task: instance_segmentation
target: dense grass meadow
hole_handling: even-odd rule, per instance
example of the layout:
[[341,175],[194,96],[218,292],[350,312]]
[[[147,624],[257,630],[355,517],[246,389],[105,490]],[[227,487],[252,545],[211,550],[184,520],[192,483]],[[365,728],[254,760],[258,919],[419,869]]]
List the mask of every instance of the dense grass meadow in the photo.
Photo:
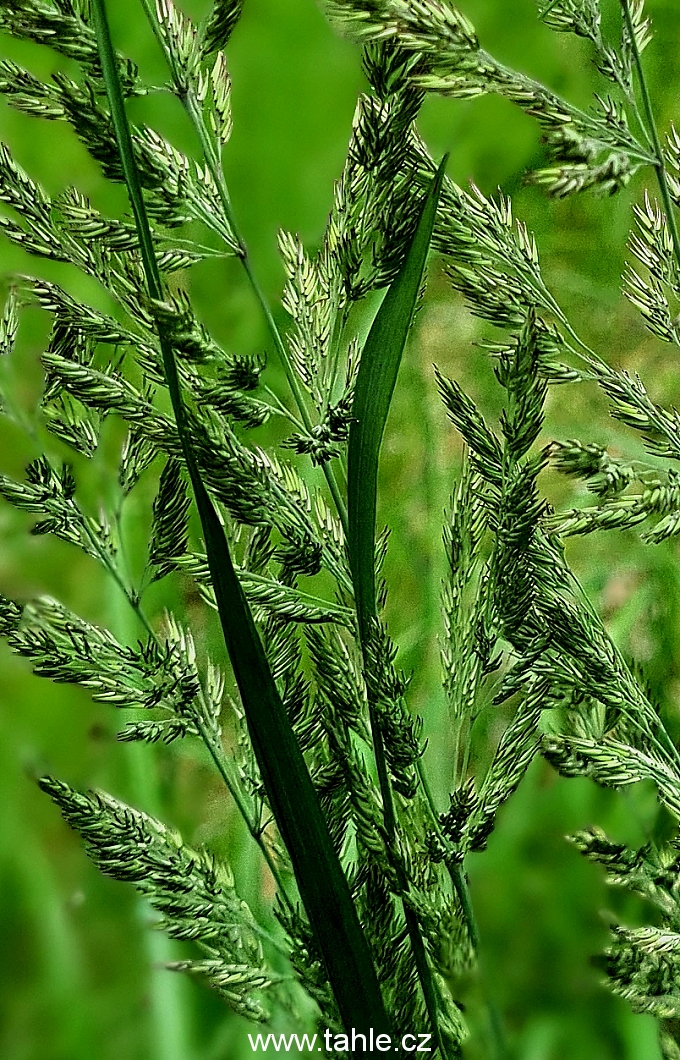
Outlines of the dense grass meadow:
[[[229,860],[242,893],[265,918],[271,883],[198,740],[151,746],[118,743],[121,716],[79,688],[37,678],[3,643],[0,649],[0,1059],[17,1060],[244,1060],[251,1055],[245,1020],[231,1014],[204,985],[164,971],[162,964],[191,952],[149,928],[153,914],[130,887],[103,877],[84,854],[80,843],[33,780],[48,771],[80,788],[100,787],[176,826],[192,844],[205,844]],[[674,827],[646,782],[615,793],[583,778],[563,779],[539,756],[500,817],[487,849],[466,861],[480,932],[480,972],[457,986],[473,1033],[465,1053],[469,1060],[497,1060],[484,997],[494,1002],[513,1060],[660,1060],[655,1024],[607,991],[598,962],[613,921],[636,927],[650,919],[642,901],[605,885],[603,870],[580,857],[564,836],[596,823],[616,840],[638,846]],[[284,279],[276,244],[280,227],[297,233],[310,250],[319,244],[345,154],[356,98],[364,83],[359,49],[333,32],[313,0],[248,0],[227,54],[233,85],[234,132],[223,159],[235,210],[267,298],[278,308]],[[438,397],[432,362],[458,381],[495,423],[502,396],[481,341],[494,334],[451,289],[434,255],[429,265],[429,285],[403,363],[388,423],[380,485],[379,521],[392,527],[384,574],[390,587],[388,619],[402,669],[412,674],[408,706],[423,718],[437,798],[445,805],[451,777],[447,713],[441,689],[439,654],[442,514],[460,472],[461,445]],[[536,123],[498,96],[464,101],[428,97],[418,126],[435,159],[450,151],[448,173],[464,188],[471,180],[489,196],[500,187],[536,237],[546,280],[590,346],[611,364],[643,373],[653,399],[671,406],[680,400],[678,351],[652,337],[620,290],[632,209],[651,177],[645,172],[612,199],[582,195],[559,202],[523,182],[525,171],[540,164],[543,149]],[[653,546],[628,530],[569,539],[568,558],[623,654],[635,657],[673,735],[680,735],[680,556],[675,538]],[[132,643],[141,635],[115,584],[90,558],[64,542],[29,534],[33,519],[4,503],[0,504],[0,593],[21,600],[48,593]],[[463,0],[486,49],[584,107],[589,104],[596,78],[585,42],[552,33],[537,19],[535,0]],[[0,134],[23,167],[53,195],[74,183],[105,213],[120,215],[128,208],[123,187],[107,183],[68,127],[19,114],[1,101]],[[235,258],[207,261],[178,276],[217,341],[244,354],[269,353],[266,382],[285,399],[286,385],[257,306]],[[544,439],[577,437],[631,453],[631,433],[607,415],[607,401],[594,385],[584,383],[550,389]],[[674,0],[649,0],[655,36],[644,57],[659,127],[680,121],[680,13]],[[48,316],[33,308],[22,315],[16,355],[0,364],[0,384],[27,410],[39,401]],[[115,40],[159,86],[168,75],[137,0],[109,3]],[[0,275],[33,271],[110,313],[107,295],[69,266],[30,258],[0,236]],[[93,513],[110,482],[122,434],[113,418],[92,461],[70,455]],[[202,604],[178,575],[149,590],[148,611],[174,606],[187,616],[197,641],[218,641]],[[160,94],[134,101],[130,109],[190,154],[198,146],[177,101]],[[148,539],[153,483],[139,489],[122,512],[129,569],[138,571]],[[0,471],[18,477],[40,450],[29,436],[4,421],[0,426]],[[44,77],[69,65],[44,48],[0,37],[0,52]],[[540,481],[556,508],[579,502],[584,488],[547,471]],[[504,720],[490,703],[483,714],[474,754],[489,758]],[[250,436],[262,443],[277,437],[275,421]],[[199,17],[209,5],[182,0],[187,12]],[[378,303],[365,307],[365,331]]]

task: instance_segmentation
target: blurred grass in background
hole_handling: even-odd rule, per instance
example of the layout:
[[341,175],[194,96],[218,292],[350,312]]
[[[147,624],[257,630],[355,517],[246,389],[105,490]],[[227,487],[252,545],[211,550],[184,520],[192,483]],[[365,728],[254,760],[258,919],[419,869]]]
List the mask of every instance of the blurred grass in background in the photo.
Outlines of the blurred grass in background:
[[[101,786],[180,827],[189,842],[206,843],[231,860],[240,889],[256,906],[267,883],[209,763],[191,743],[170,749],[120,745],[114,739],[122,719],[80,691],[35,678],[2,645],[0,660],[0,1059],[7,1060],[236,1060],[251,1055],[244,1022],[232,1016],[209,991],[158,968],[178,950],[146,928],[151,916],[129,887],[101,877],[29,775],[46,768],[78,786]],[[474,1033],[467,1055],[473,1060],[494,1056],[480,998],[485,993],[496,1001],[516,1060],[658,1060],[654,1025],[608,993],[591,958],[605,947],[610,918],[642,923],[642,906],[604,886],[599,868],[587,863],[563,840],[566,832],[598,822],[617,839],[639,844],[666,827],[646,786],[624,798],[580,781],[561,780],[539,760],[502,816],[486,853],[470,858],[469,868],[482,938],[480,981],[459,984]],[[234,134],[224,159],[235,207],[263,285],[274,303],[283,283],[275,245],[279,226],[298,232],[311,249],[320,238],[346,148],[356,97],[363,83],[358,50],[333,35],[312,0],[248,0],[228,53],[234,88]],[[386,573],[390,589],[389,616],[404,670],[413,672],[410,705],[423,716],[442,809],[448,788],[446,711],[439,685],[438,650],[441,516],[457,472],[460,448],[436,397],[430,362],[457,377],[491,417],[499,412],[500,392],[484,352],[474,345],[488,329],[473,319],[433,265],[429,292],[403,367],[387,433],[381,517],[393,527]],[[641,183],[613,201],[582,198],[555,204],[521,180],[542,154],[535,124],[504,101],[492,98],[466,102],[428,99],[420,128],[435,156],[451,150],[450,175],[514,195],[515,211],[534,229],[550,286],[587,341],[606,358],[642,373],[655,400],[677,401],[678,369],[618,293],[631,204]],[[643,547],[633,534],[610,534],[570,542],[570,559],[623,649],[638,659],[674,733],[678,733],[680,569],[675,543]],[[0,509],[0,591],[21,600],[46,592],[133,641],[139,634],[120,597],[93,562],[65,544],[27,534],[31,522],[4,505]],[[464,6],[489,51],[586,106],[596,80],[585,44],[552,34],[537,21],[534,0],[466,0]],[[0,131],[22,165],[53,194],[74,183],[107,213],[125,210],[124,192],[106,183],[66,127],[20,116],[1,103]],[[183,279],[216,339],[245,354],[266,348],[267,335],[236,261],[202,263]],[[606,416],[606,405],[594,389],[569,387],[551,391],[545,437],[580,437],[632,452],[633,437]],[[680,17],[674,0],[649,0],[657,38],[646,54],[657,115],[664,127],[678,111]],[[47,335],[47,318],[32,310],[22,318],[19,355],[0,369],[25,408],[32,408],[40,394],[39,356]],[[136,0],[110,3],[115,39],[159,86],[167,75]],[[77,476],[93,508],[106,497],[122,432],[113,421],[93,462],[75,460]],[[0,270],[41,273],[98,305],[102,293],[69,268],[31,260],[4,242],[0,247]],[[135,110],[186,150],[196,149],[180,108],[160,94],[134,103]],[[131,565],[142,563],[154,485],[136,492],[124,515]],[[30,440],[2,424],[2,470],[18,475],[38,451]],[[46,50],[2,40],[2,52],[46,77],[60,62]],[[203,611],[180,582],[153,601],[188,609],[195,636],[208,635]],[[555,503],[565,503],[571,486],[545,476],[545,488]],[[490,708],[482,726],[488,744],[498,738],[498,723]],[[284,380],[272,357],[268,379],[284,395]],[[201,15],[206,5],[186,1],[187,12]]]

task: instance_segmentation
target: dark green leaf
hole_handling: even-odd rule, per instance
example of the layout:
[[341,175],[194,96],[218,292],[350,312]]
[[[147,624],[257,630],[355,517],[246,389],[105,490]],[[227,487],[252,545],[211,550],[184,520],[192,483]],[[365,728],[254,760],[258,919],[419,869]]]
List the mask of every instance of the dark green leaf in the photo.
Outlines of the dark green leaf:
[[[159,320],[158,327],[166,378],[184,455],[204,533],[209,566],[225,640],[246,715],[253,746],[275,819],[290,855],[301,896],[346,1028],[389,1033],[389,1025],[368,945],[361,929],[345,875],[335,850],[310,777],[273,678],[249,608],[235,572],[220,519],[202,481],[190,443],[186,415],[172,345]],[[125,179],[133,209],[149,291],[155,301],[162,297],[160,277],[134,156],[103,0],[92,1],[100,57]]]

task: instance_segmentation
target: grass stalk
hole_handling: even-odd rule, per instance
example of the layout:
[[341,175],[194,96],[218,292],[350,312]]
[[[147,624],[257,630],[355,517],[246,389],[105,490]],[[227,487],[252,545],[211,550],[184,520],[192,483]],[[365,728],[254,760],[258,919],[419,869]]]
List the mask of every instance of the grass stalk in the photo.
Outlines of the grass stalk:
[[[220,743],[215,740],[208,727],[199,721],[198,725],[201,737],[251,837],[257,844],[274,881],[281,899],[292,913],[294,906],[279,870],[263,838],[262,831],[243,798],[229,759]],[[91,540],[105,568],[120,590],[131,610],[148,635],[160,649],[162,644],[141,603],[139,596],[127,583],[108,553],[101,549],[97,538],[91,534]],[[151,806],[153,811],[153,797],[149,800],[142,798],[142,804]]]
[[646,124],[646,132],[652,145],[654,157],[651,161],[655,171],[678,267],[680,269],[680,237],[674,207],[669,188],[663,151],[654,114],[645,71],[642,63],[640,51],[636,37],[630,4],[630,0],[620,0],[630,40],[633,59],[635,67]]
[[[149,967],[149,1009],[147,1016],[153,1060],[192,1060],[194,1054],[190,987],[181,976],[170,973],[165,966],[180,956],[176,942],[160,932],[146,927],[155,915],[147,899],[137,895],[138,920],[144,925],[143,940]],[[163,815],[157,760],[149,746],[130,744],[123,749],[127,771],[127,786],[132,804],[157,817]],[[120,590],[108,604],[113,627],[123,632],[125,643],[134,643],[140,621],[158,643],[135,595],[107,553],[104,565],[107,575],[113,578]],[[117,509],[119,530],[121,510]]]
[[[274,318],[271,308],[254,269],[246,242],[240,230],[225,177],[218,148],[214,137],[208,129],[199,103],[192,89],[183,87],[162,36],[154,8],[150,0],[140,0],[153,32],[163,51],[181,100],[199,141],[207,167],[217,187],[225,219],[233,234],[238,247],[237,254],[266,324],[306,431],[311,432],[313,424],[302,387],[292,364],[283,338]],[[321,465],[331,495],[346,536],[348,531],[347,508],[331,465],[326,461]]]
[[[165,966],[178,958],[177,944],[159,931],[149,929],[145,926],[153,916],[153,911],[145,898],[138,896],[137,901],[140,919],[144,925],[144,945],[149,965],[149,985],[150,1003],[148,1017],[153,1055],[158,1060],[189,1060],[194,1055],[192,1027],[191,997],[188,983],[180,976],[170,973]],[[155,760],[150,760],[148,748],[133,744],[125,749],[128,768],[128,786],[133,804],[144,808],[148,812],[159,816],[161,809],[157,770]]]

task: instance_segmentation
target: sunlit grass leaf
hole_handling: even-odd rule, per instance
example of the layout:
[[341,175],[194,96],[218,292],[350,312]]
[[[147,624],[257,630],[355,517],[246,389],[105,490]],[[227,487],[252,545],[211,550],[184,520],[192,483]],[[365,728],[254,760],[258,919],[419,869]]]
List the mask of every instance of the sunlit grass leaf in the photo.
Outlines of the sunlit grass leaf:
[[361,639],[366,642],[369,622],[376,614],[375,563],[375,533],[379,453],[400,363],[416,307],[437,212],[439,196],[449,155],[443,159],[428,191],[412,241],[400,271],[390,287],[375,318],[363,348],[356,385],[348,447],[348,540],[350,561]]
[[[357,378],[348,446],[348,548],[361,642],[366,670],[371,666],[371,627],[377,617],[375,577],[375,534],[378,468],[381,443],[402,356],[417,303],[437,212],[437,206],[447,160],[445,156],[428,190],[414,234],[401,269],[389,289],[376,316],[363,348]],[[428,1013],[443,1056],[448,1056],[448,1051],[439,1033],[436,997],[417,918],[406,906],[404,912],[416,966]],[[383,736],[369,689],[369,707],[372,734],[387,834],[395,838],[395,817]]]

